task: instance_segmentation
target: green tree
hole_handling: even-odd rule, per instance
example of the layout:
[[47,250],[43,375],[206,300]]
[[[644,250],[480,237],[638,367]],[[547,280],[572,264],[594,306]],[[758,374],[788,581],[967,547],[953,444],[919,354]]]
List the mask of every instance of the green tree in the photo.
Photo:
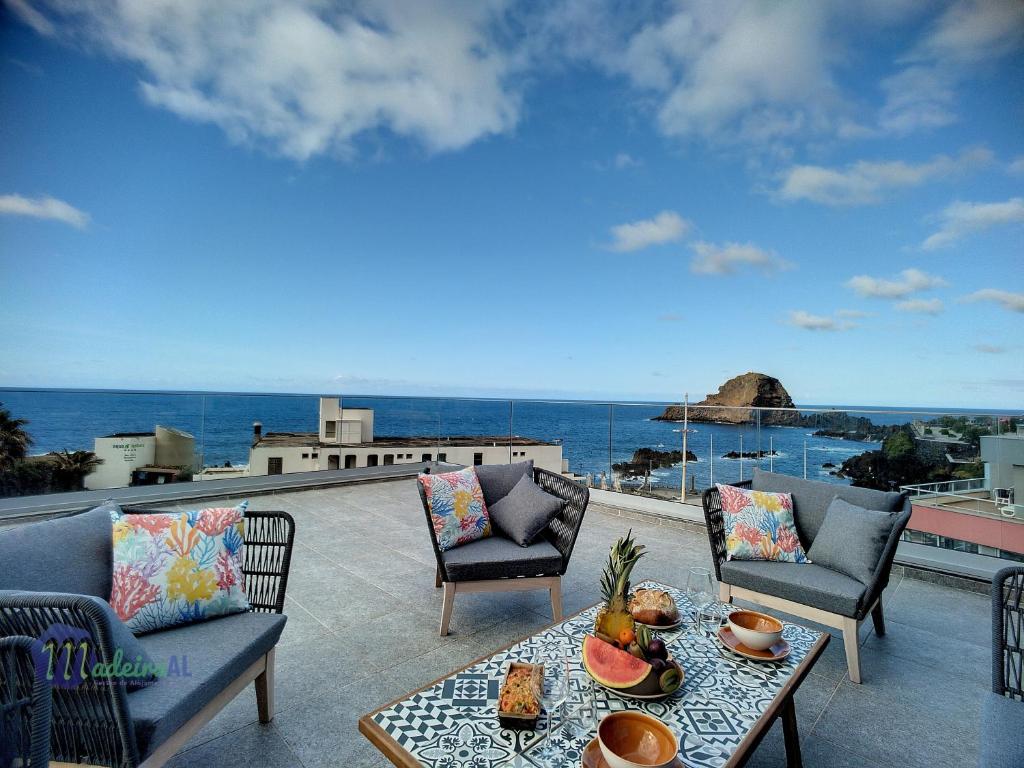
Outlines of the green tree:
[[894,461],[914,454],[915,446],[912,437],[905,431],[900,431],[886,438],[883,443],[882,451],[887,459]]
[[0,471],[8,471],[15,462],[24,458],[33,441],[24,428],[29,422],[24,419],[13,418],[10,412],[2,407],[0,402]]
[[56,484],[65,490],[80,490],[84,488],[84,478],[104,462],[91,451],[75,451],[71,452],[64,450],[53,455],[52,461],[54,468],[53,476]]

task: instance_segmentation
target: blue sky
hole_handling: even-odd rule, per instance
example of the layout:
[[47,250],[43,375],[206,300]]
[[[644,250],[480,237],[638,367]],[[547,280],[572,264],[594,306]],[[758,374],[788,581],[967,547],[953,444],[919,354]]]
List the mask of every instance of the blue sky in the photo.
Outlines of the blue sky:
[[757,369],[779,377],[799,403],[1021,408],[1024,395],[1024,5],[1017,2],[814,4],[639,3],[569,0],[533,6],[504,2],[345,3],[128,3],[7,0],[0,24],[0,386],[35,386],[666,399],[707,393],[731,375]]

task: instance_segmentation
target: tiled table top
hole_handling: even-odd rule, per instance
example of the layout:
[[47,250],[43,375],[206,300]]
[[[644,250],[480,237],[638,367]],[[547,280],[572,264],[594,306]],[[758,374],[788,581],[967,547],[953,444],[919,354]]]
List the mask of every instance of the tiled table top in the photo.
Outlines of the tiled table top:
[[[544,717],[535,731],[515,731],[500,727],[495,712],[501,682],[509,661],[531,661],[538,646],[558,640],[570,648],[580,648],[584,635],[592,632],[598,606],[593,606],[361,719],[359,729],[398,765],[424,765],[433,768],[537,768],[530,751],[544,738]],[[680,737],[680,759],[685,766],[719,768],[729,762],[776,698],[787,694],[787,684],[813,664],[827,642],[828,635],[787,622],[783,635],[793,648],[789,656],[778,664],[753,661],[728,651],[717,639],[700,633],[687,624],[676,630],[658,632],[686,673],[683,685],[675,695],[659,701],[638,701],[621,697],[596,685],[597,716],[624,709],[640,709],[665,721]],[[561,746],[564,767],[579,767],[582,751],[591,737],[571,738],[557,728],[551,737]],[[661,588],[672,594],[685,615],[693,610],[685,594],[676,588],[648,581],[637,587]],[[574,669],[583,669],[578,654],[572,654]]]

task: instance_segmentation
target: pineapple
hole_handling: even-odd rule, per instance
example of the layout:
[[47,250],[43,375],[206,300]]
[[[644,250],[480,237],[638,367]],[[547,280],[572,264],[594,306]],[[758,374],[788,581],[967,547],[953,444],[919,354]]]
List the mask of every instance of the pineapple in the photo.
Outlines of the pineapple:
[[601,577],[601,587],[605,605],[600,609],[595,622],[595,632],[616,643],[623,630],[635,631],[635,622],[627,607],[630,584],[629,580],[631,572],[640,558],[644,553],[645,547],[634,542],[631,529],[626,536],[618,540],[611,548],[608,563]]

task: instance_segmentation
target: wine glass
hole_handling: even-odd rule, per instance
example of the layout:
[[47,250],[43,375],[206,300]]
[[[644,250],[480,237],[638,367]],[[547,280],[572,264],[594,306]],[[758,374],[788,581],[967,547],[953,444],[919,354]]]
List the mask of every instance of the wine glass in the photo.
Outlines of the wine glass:
[[593,681],[587,672],[570,670],[567,679],[567,695],[564,731],[572,738],[582,738],[590,735],[596,727],[596,702]]
[[710,569],[699,567],[691,567],[688,572],[686,588],[686,595],[692,611],[693,621],[693,626],[695,630],[700,628],[700,619],[702,609],[714,600],[713,583]]
[[538,682],[537,698],[544,710],[546,718],[546,727],[544,739],[536,748],[535,757],[545,765],[557,765],[562,757],[562,750],[550,740],[554,721],[553,715],[557,710],[559,723],[564,722],[564,707],[568,694],[568,669],[563,648],[547,644],[538,649],[533,661],[534,665],[543,665],[543,674]]

